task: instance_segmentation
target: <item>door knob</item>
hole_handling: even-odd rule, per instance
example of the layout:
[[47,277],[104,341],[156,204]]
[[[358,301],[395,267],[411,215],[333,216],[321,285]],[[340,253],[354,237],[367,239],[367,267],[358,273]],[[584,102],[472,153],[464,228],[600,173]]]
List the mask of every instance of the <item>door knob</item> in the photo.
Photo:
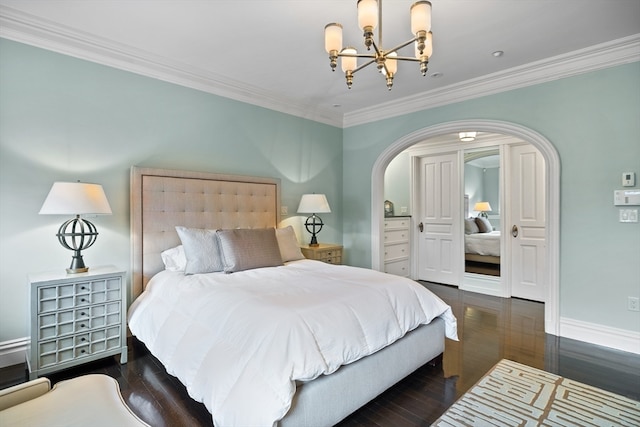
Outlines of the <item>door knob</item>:
[[517,225],[513,225],[511,231],[511,233],[514,238],[518,236],[518,229]]
[[418,225],[419,231],[422,232],[423,232],[424,228],[424,226],[422,222],[421,221]]

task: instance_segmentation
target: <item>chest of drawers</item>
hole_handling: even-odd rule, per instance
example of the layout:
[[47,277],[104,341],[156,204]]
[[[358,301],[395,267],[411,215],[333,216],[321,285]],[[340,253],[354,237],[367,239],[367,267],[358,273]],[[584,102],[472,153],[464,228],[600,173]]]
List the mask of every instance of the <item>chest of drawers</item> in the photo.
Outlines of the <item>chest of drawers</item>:
[[126,330],[126,299],[125,272],[112,266],[91,268],[88,273],[68,274],[61,272],[54,272],[29,275],[30,299],[30,340],[27,351],[27,360],[30,379],[49,373],[105,357],[120,354],[120,363],[127,363]]
[[388,273],[408,277],[410,274],[410,231],[411,217],[386,217],[384,223],[384,271]]

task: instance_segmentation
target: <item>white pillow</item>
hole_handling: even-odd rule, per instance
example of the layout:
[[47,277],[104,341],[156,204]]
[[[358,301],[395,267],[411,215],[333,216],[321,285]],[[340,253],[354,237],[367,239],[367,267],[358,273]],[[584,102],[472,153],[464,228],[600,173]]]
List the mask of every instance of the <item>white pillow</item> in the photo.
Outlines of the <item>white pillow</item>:
[[196,274],[223,271],[224,264],[219,246],[216,230],[187,228],[182,226],[175,226],[176,230],[183,245],[186,258],[185,274]]
[[161,257],[163,262],[165,266],[165,270],[172,271],[185,271],[187,261],[186,258],[183,245],[179,245],[179,246],[172,248],[166,250],[161,253]]
[[293,227],[290,225],[284,228],[280,228],[275,230],[277,240],[280,252],[282,257],[282,261],[285,262],[303,259],[305,258],[300,249]]

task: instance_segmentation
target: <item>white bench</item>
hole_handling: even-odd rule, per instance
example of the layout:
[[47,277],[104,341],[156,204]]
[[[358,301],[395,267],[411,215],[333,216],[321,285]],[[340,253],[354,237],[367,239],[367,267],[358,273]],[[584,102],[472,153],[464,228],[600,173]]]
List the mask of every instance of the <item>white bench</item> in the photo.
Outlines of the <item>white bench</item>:
[[117,381],[109,376],[98,374],[90,374],[59,382],[51,389],[50,381],[46,378],[40,378],[2,390],[0,390],[0,426],[26,426],[30,427],[45,426],[90,426],[95,427],[99,426],[110,427],[117,426],[150,427],[136,416],[124,402]]

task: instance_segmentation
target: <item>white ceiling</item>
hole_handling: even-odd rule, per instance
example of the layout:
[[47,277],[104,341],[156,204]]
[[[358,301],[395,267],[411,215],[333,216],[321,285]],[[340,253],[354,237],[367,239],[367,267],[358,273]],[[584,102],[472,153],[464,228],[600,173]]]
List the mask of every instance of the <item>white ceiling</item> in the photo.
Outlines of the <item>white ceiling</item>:
[[[416,62],[400,63],[392,92],[387,91],[384,80],[371,66],[356,73],[353,88],[348,91],[342,71],[331,72],[323,41],[323,27],[330,22],[341,22],[344,27],[344,42],[362,50],[362,37],[357,25],[356,0],[0,0],[0,36],[230,97],[325,122],[342,124],[343,117],[371,112],[373,106],[400,105],[406,100],[435,98],[450,89],[509,71],[522,69],[545,60],[613,41],[632,40],[635,54],[639,56],[640,0],[433,0],[432,30],[434,35],[434,51],[426,78],[420,75]],[[409,9],[414,0],[385,0],[383,4],[383,47],[389,48],[409,39]],[[497,58],[491,54],[499,49],[505,54]]]

